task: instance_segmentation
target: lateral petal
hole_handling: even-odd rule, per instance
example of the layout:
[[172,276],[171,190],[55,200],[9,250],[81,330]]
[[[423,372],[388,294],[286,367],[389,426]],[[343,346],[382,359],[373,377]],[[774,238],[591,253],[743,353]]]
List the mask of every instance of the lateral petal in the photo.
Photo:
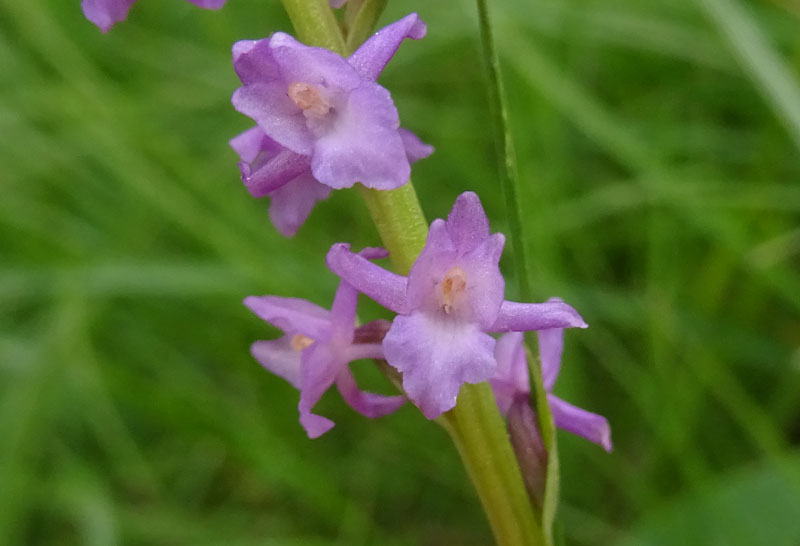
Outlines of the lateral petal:
[[398,313],[404,312],[406,305],[406,278],[388,271],[365,258],[351,252],[349,244],[343,243],[336,243],[331,248],[326,257],[326,262],[329,269],[359,291],[388,309]]
[[348,59],[348,63],[364,78],[375,81],[389,61],[395,54],[403,40],[407,38],[420,39],[425,36],[427,29],[425,24],[416,13],[412,13],[393,23],[379,30],[363,43]]
[[556,427],[569,431],[603,447],[607,452],[611,452],[613,448],[611,437],[610,425],[605,417],[582,409],[566,402],[552,394],[548,394],[548,401]]
[[499,314],[496,320],[487,331],[493,332],[526,331],[560,328],[584,328],[588,327],[579,314],[568,304],[561,302],[535,303],[521,303],[505,300],[501,306]]

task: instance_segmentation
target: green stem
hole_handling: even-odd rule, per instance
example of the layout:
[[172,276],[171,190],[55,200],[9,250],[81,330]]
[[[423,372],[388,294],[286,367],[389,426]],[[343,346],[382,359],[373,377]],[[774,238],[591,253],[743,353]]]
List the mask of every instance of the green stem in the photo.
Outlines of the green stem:
[[347,55],[344,37],[334,14],[330,7],[328,0],[281,0],[300,40],[309,45],[324,47],[342,55]]
[[364,0],[357,13],[351,22],[347,35],[346,42],[348,52],[355,51],[371,34],[380,16],[384,10],[388,0]]
[[[527,496],[520,471],[489,385],[483,384],[462,386],[457,406],[438,420],[449,432],[478,493],[497,542],[498,546],[538,546],[546,544]],[[385,247],[389,250],[395,269],[400,273],[406,274],[423,247],[427,233],[427,224],[411,181],[402,187],[391,191],[362,190],[362,194]],[[365,0],[349,34],[355,38],[346,41],[326,0],[282,0],[298,34],[305,42],[327,47],[343,55],[352,51],[369,35],[383,8],[384,0]]]
[[360,186],[362,195],[366,203],[384,245],[390,252],[390,257],[396,271],[400,274],[407,274],[423,247],[426,239],[428,226],[412,183],[410,182],[394,190],[386,191],[373,190]]
[[537,522],[523,484],[523,479],[509,440],[504,423],[499,413],[489,383],[462,385],[457,405],[440,419],[456,446],[468,473],[478,493],[499,546],[536,546],[546,544],[542,531]]

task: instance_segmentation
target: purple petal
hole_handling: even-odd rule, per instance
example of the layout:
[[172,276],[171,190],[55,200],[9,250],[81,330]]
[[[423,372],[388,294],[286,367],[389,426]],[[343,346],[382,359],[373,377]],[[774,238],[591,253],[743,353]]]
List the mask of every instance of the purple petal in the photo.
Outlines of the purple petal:
[[288,298],[273,296],[250,296],[244,299],[244,304],[263,320],[276,326],[287,333],[301,333],[309,337],[313,340],[325,339],[329,337],[331,328],[329,311],[305,300],[294,298]]
[[[449,225],[441,220],[435,220],[431,225],[425,247],[411,269],[408,284],[408,309],[424,309],[429,312],[440,311],[457,316],[461,319],[479,323],[484,328],[491,326],[496,319],[503,301],[504,281],[498,265],[505,238],[500,234],[484,238],[479,245],[472,247],[463,255],[453,243]],[[454,277],[462,284],[462,288],[451,290]]]
[[[490,236],[489,227],[489,222],[478,196],[473,192],[463,192],[457,199],[449,215],[446,223],[448,232],[454,244],[460,253],[465,253],[482,244]],[[502,252],[502,245],[498,251]]]
[[336,379],[337,387],[345,401],[355,410],[359,413],[370,418],[375,418],[387,415],[394,412],[406,403],[406,398],[403,396],[385,396],[363,391],[358,388],[356,381],[349,369],[346,366],[339,374]]
[[402,42],[405,38],[420,39],[426,35],[426,26],[416,13],[412,13],[378,31],[365,42],[347,60],[362,77],[375,81],[386,65],[396,52]]
[[[383,349],[382,344],[377,342],[370,342],[366,343],[355,343],[349,346],[346,351],[347,360],[350,362],[357,360],[368,359],[380,359],[385,360],[385,355]],[[388,327],[386,331],[388,332]]]
[[238,154],[242,160],[238,165],[242,175],[242,180],[249,192],[256,198],[263,197],[305,173],[310,174],[310,163],[309,158],[290,151],[268,137],[258,125],[231,139],[230,145]]
[[314,414],[310,412],[322,396],[331,386],[342,368],[347,365],[332,350],[328,344],[320,343],[315,343],[303,351],[301,367],[301,394],[298,408],[300,415],[300,422],[310,438],[315,438],[323,434],[335,425],[331,420]]
[[137,0],[82,0],[81,7],[86,18],[100,28],[103,32],[107,32],[115,23],[124,20],[127,16],[130,8]]
[[366,247],[359,251],[358,255],[368,260],[381,259],[387,258],[389,255],[389,251],[382,247]]
[[310,172],[295,178],[281,187],[269,194],[271,201],[269,211],[269,215],[272,222],[281,234],[287,237],[292,237],[307,218],[316,203],[327,198],[331,192],[330,188],[316,181],[310,173]]
[[563,347],[564,330],[560,328],[541,330],[537,332],[542,372],[543,385],[546,391],[551,391],[556,381],[560,370]]
[[441,304],[438,300],[441,289],[440,284],[449,269],[456,266],[457,252],[447,231],[445,221],[436,218],[430,225],[424,247],[409,271],[408,281],[407,304],[409,309],[423,309],[433,312],[440,308]]
[[423,312],[414,312],[409,316],[397,315],[383,342],[387,362],[403,374],[403,387],[408,396],[421,410],[428,419],[432,419],[455,406],[458,393],[463,382],[476,383],[489,379],[495,371],[496,363],[493,355],[495,340],[490,336],[480,331],[474,324],[449,320],[440,320]]
[[234,43],[232,51],[234,69],[244,85],[260,82],[270,82],[281,81],[280,68],[272,56],[268,39],[261,40],[244,40]]
[[241,160],[250,163],[254,162],[259,154],[266,153],[271,157],[277,154],[284,148],[268,137],[259,126],[255,126],[234,137],[229,141],[229,145],[239,156]]
[[[358,292],[353,286],[346,281],[342,280],[337,290],[331,310],[331,319],[333,327],[336,331],[336,335],[349,343],[353,340],[356,315]],[[388,257],[388,251],[382,248],[376,247],[366,247],[357,254],[366,259],[376,259]],[[382,355],[374,358],[383,358]],[[368,358],[366,357],[356,357],[359,358]]]
[[368,260],[351,252],[348,243],[337,243],[332,246],[326,257],[326,262],[329,269],[358,290],[383,306],[397,313],[401,313],[405,311],[406,278],[390,272],[374,264]]
[[510,301],[504,301],[496,321],[487,331],[493,332],[526,331],[560,328],[570,328],[574,327],[583,328],[587,327],[581,316],[569,305],[561,302],[541,303],[521,303]]
[[305,83],[320,87],[334,93],[350,91],[361,85],[362,80],[354,69],[339,55],[329,50],[323,48],[307,46],[299,42],[289,35],[278,31],[269,38],[269,43],[272,56],[280,67],[285,94],[289,84],[294,83]]
[[306,120],[301,109],[288,97],[285,85],[280,82],[257,82],[241,87],[235,91],[231,100],[236,110],[252,118],[264,131],[271,138],[295,153],[309,155],[313,147],[312,135],[306,125]]
[[330,0],[330,6],[335,9],[341,8],[346,2],[346,0]]
[[319,134],[313,149],[312,162],[312,172],[319,181],[334,188],[345,188],[359,182],[368,187],[379,189],[394,189],[406,183],[410,175],[410,166],[398,131],[399,121],[397,111],[387,90],[376,84],[364,84],[351,92],[345,105],[331,114],[336,116],[329,129]]
[[206,9],[220,9],[225,4],[226,0],[188,0],[193,3],[199,7]]
[[[245,187],[252,196],[258,198],[275,193],[294,179],[307,177],[314,181],[315,186],[322,186],[326,190],[318,189],[313,193],[318,196],[315,200],[324,199],[329,195],[330,189],[316,181],[310,173],[310,164],[308,156],[301,155],[284,148],[275,156],[263,163],[249,164],[242,161],[238,164]],[[308,210],[303,217],[294,228],[294,232],[308,215]]]
[[412,163],[430,156],[434,151],[434,147],[425,143],[412,132],[401,127],[398,131],[404,147],[408,161]]
[[294,349],[291,345],[290,339],[286,336],[276,340],[262,341],[255,341],[251,346],[251,353],[256,360],[266,369],[284,379],[296,388],[300,389],[300,377],[301,357],[300,352]]
[[494,352],[497,364],[497,369],[490,381],[501,414],[506,415],[515,399],[521,396],[527,398],[530,393],[529,376],[523,342],[523,334],[518,332],[513,332],[502,335],[498,340]]
[[548,394],[548,401],[556,426],[586,439],[601,446],[608,452],[612,451],[611,433],[609,423],[605,417],[584,410],[570,404],[551,394]]
[[466,274],[466,289],[471,307],[472,320],[476,321],[484,329],[489,328],[496,320],[503,302],[505,282],[499,267],[499,262],[505,240],[502,234],[498,233],[489,237],[481,244],[459,259],[459,263]]

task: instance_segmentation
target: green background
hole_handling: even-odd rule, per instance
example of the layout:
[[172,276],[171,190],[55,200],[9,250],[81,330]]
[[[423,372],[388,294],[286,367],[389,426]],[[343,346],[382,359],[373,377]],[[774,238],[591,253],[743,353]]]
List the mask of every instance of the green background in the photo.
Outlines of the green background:
[[[106,36],[83,18],[78,0],[11,0],[0,4],[0,545],[485,545],[492,539],[476,498],[445,433],[411,406],[376,422],[359,417],[331,392],[319,408],[338,425],[322,439],[308,441],[296,419],[297,392],[250,359],[249,343],[278,334],[240,305],[246,294],[297,296],[328,306],[338,279],[324,268],[324,253],[334,241],[365,245],[379,242],[357,191],[340,191],[318,206],[294,240],[283,239],[267,221],[266,202],[251,199],[242,186],[228,139],[252,124],[230,107],[229,96],[238,84],[228,57],[232,42],[291,28],[277,0],[231,0],[219,13],[201,10],[182,0],[143,0]],[[497,0],[494,7],[522,181],[536,297],[559,295],[579,309],[591,328],[569,332],[558,396],[610,418],[616,448],[612,455],[581,439],[560,433],[563,496],[559,526],[567,545],[796,545],[800,543],[800,225],[800,9],[796,0]],[[384,23],[415,9],[429,24],[428,38],[405,43],[380,80],[394,95],[403,123],[438,149],[413,169],[416,186],[428,218],[442,217],[462,190],[477,190],[497,231],[507,228],[490,135],[474,5],[465,0],[391,1]],[[367,362],[355,366],[363,384],[392,392]],[[385,315],[364,298],[362,318]]]

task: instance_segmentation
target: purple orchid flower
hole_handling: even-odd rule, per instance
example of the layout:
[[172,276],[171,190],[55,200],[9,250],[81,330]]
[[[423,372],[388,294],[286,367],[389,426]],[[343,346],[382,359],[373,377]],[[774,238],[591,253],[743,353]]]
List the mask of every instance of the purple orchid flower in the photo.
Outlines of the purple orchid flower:
[[552,328],[587,327],[573,307],[561,302],[530,304],[504,301],[504,281],[498,265],[504,242],[503,234],[490,235],[488,221],[476,193],[464,192],[457,200],[446,221],[437,218],[431,225],[426,244],[407,277],[394,274],[351,252],[347,243],[334,244],[327,256],[328,267],[344,280],[385,307],[397,313],[383,342],[383,347],[387,362],[403,374],[403,386],[410,399],[416,403],[427,418],[432,419],[455,406],[461,384],[486,381],[494,375],[497,366],[494,354],[495,340],[488,332],[526,331]]
[[[258,170],[256,183],[262,192],[267,193],[300,175],[310,165],[312,176],[320,183],[335,189],[350,187],[357,182],[376,189],[392,189],[403,185],[410,177],[410,166],[397,111],[388,91],[376,83],[376,79],[405,38],[420,39],[426,34],[426,27],[416,14],[411,14],[375,33],[348,60],[326,49],[303,45],[287,34],[278,32],[263,40],[237,42],[233,48],[234,67],[243,85],[233,94],[232,103],[238,111],[252,118],[268,137],[284,147]],[[251,167],[250,175],[257,176]]]
[[[137,0],[82,0],[81,6],[86,18],[97,26],[104,32],[108,32],[113,25],[118,22],[126,19],[129,11],[132,6]],[[210,9],[219,9],[225,4],[226,0],[188,0],[201,8]]]
[[[611,433],[609,423],[605,417],[581,409],[568,403],[551,393],[560,370],[564,331],[560,328],[537,331],[544,387],[547,392],[547,398],[556,426],[586,439],[601,446],[608,452],[612,451]],[[523,341],[523,333],[512,332],[502,335],[496,344],[495,355],[497,362],[497,370],[491,381],[492,386],[499,409],[503,415],[507,415],[514,403],[520,400],[527,404],[530,397],[529,375]],[[549,302],[556,303],[562,301],[553,297]],[[530,413],[530,418],[534,418],[534,414]]]
[[[342,396],[351,407],[364,416],[375,418],[394,412],[406,402],[404,396],[384,396],[359,390],[348,364],[353,360],[385,358],[380,343],[354,343],[357,333],[354,327],[358,292],[344,280],[339,285],[330,311],[305,300],[272,296],[246,297],[243,303],[261,318],[283,330],[284,336],[276,340],[253,342],[250,352],[265,368],[286,380],[300,391],[299,411],[301,424],[310,438],[317,438],[335,425],[331,420],[312,413],[313,407],[327,390],[335,383]],[[384,249],[366,248],[359,255],[365,259],[383,258],[388,255]]]
[[[239,166],[244,184],[250,193],[257,198],[269,196],[271,200],[269,211],[270,219],[280,233],[287,237],[293,236],[306,219],[317,201],[327,198],[332,189],[316,180],[311,171],[310,158],[294,154],[267,136],[258,125],[231,139],[230,144],[240,157]],[[400,128],[399,132],[410,164],[433,153],[433,147],[424,143],[410,131]]]

